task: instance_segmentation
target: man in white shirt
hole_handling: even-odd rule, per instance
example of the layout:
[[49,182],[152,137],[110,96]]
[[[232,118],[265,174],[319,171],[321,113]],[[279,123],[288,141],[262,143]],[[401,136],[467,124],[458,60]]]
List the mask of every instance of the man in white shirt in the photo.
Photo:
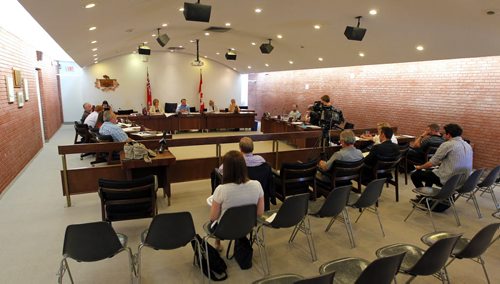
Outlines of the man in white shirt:
[[301,117],[301,113],[298,110],[298,106],[297,104],[293,104],[292,107],[292,111],[290,111],[289,115],[289,119],[291,118],[292,121],[297,122],[295,121],[300,121]]
[[89,114],[86,118],[84,122],[87,126],[91,128],[95,128],[96,127],[96,123],[100,112],[104,110],[103,109],[102,105],[96,105],[93,112]]

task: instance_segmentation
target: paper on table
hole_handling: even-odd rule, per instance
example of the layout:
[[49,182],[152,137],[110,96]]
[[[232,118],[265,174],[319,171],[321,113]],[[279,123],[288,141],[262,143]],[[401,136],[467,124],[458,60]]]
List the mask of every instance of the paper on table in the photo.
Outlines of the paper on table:
[[140,127],[126,127],[128,128],[123,128],[123,131],[127,133],[129,132],[133,132],[140,131]]
[[210,206],[212,206],[213,199],[213,195],[209,196],[206,200],[207,204]]
[[308,125],[307,128],[314,129],[321,129],[321,127],[320,126],[312,125]]
[[272,223],[276,216],[276,213],[274,213],[266,219],[266,222],[271,223]]

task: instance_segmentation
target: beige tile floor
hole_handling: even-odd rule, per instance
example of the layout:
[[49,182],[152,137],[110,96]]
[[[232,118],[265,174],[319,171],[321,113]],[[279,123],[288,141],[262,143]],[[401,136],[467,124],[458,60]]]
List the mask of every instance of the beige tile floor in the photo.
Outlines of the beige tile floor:
[[[67,208],[62,193],[60,178],[61,160],[57,153],[57,145],[72,143],[74,133],[72,126],[64,125],[3,194],[0,198],[0,283],[55,283],[57,270],[60,262],[64,232],[67,225],[101,220],[98,193],[73,196],[73,207]],[[387,237],[382,236],[375,216],[366,212],[353,227],[357,245],[355,249],[350,248],[347,235],[342,224],[334,224],[330,233],[323,232],[329,220],[311,219],[312,228],[319,261],[311,262],[305,237],[300,234],[293,245],[287,243],[291,230],[266,230],[266,239],[272,274],[292,272],[308,276],[317,275],[319,266],[326,261],[349,256],[365,258],[371,260],[375,258],[374,252],[377,248],[394,243],[410,243],[425,247],[419,240],[422,235],[433,230],[427,216],[418,211],[406,223],[402,221],[410,209],[409,199],[413,197],[410,186],[402,185],[400,202],[396,204],[392,187],[384,190],[380,204],[381,217]],[[143,261],[143,283],[202,283],[199,271],[192,264],[192,248],[187,247],[173,251],[159,251],[145,250]],[[202,231],[201,225],[206,221],[209,209],[205,202],[210,190],[209,180],[172,184],[172,205],[168,208],[164,199],[159,199],[159,213],[183,211],[191,211],[198,232]],[[462,223],[461,227],[456,226],[451,211],[443,214],[436,214],[435,219],[438,229],[464,233],[469,238],[487,224],[500,221],[490,216],[495,210],[490,196],[478,197],[484,217],[478,220],[472,205],[461,200],[456,203]],[[74,278],[79,283],[129,283],[126,254],[121,254],[111,259],[95,263],[78,263],[70,261]],[[448,269],[452,283],[484,283],[485,279],[480,266],[469,260],[457,260]],[[234,261],[227,261],[229,278],[225,283],[249,283],[262,277],[259,254],[256,249],[254,256],[254,268],[242,271]],[[150,223],[149,219],[117,222],[113,224],[115,230],[129,236],[129,244],[136,253],[140,234]],[[492,283],[500,283],[500,240],[491,247],[484,257]],[[210,145],[206,147],[193,147],[173,150],[180,157],[187,157],[194,153],[202,155],[216,151]],[[87,158],[82,161],[76,155],[69,158],[71,167],[87,164],[92,158]],[[440,283],[437,279],[430,277],[418,277],[414,283]],[[256,145],[257,152],[270,147],[261,142]],[[356,210],[350,210],[352,222],[357,216]],[[223,150],[236,149],[236,144],[225,146]],[[397,280],[406,281],[407,276],[399,275]],[[64,283],[70,283],[67,274]],[[200,134],[182,134],[187,136]]]

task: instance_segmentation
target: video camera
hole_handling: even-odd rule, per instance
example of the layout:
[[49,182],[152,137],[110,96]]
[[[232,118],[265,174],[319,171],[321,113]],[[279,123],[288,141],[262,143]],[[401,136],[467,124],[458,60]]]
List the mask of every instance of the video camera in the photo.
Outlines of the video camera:
[[311,115],[311,119],[310,123],[321,127],[328,130],[334,127],[339,125],[344,122],[344,119],[342,111],[334,108],[333,106],[325,106],[319,101],[315,101],[313,105],[313,109]]

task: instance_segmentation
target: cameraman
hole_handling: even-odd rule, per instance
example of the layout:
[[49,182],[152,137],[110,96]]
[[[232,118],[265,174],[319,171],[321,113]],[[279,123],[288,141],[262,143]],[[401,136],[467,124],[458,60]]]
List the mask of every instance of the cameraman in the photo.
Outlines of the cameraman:
[[325,95],[321,97],[321,114],[320,119],[321,123],[328,127],[328,129],[331,129],[336,127],[340,128],[337,126],[344,122],[344,118],[341,110],[335,109],[332,105],[329,95]]

